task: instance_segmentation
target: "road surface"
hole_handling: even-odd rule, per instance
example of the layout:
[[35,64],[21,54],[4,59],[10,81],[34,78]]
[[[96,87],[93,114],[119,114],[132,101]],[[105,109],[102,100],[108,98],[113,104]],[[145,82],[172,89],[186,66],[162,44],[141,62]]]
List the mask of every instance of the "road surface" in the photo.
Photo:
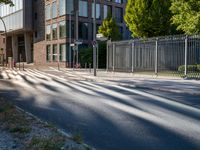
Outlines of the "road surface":
[[10,100],[14,101],[16,105],[44,120],[53,124],[67,132],[72,134],[81,133],[86,143],[93,146],[97,149],[104,150],[200,150],[200,95],[195,95],[187,93],[174,93],[165,91],[153,90],[149,88],[142,88],[132,87],[124,85],[120,85],[109,82],[100,82],[88,81],[82,78],[75,76],[64,71],[57,72],[51,71],[44,71],[33,69],[27,69],[26,71],[12,70],[5,70],[0,72],[0,95]]

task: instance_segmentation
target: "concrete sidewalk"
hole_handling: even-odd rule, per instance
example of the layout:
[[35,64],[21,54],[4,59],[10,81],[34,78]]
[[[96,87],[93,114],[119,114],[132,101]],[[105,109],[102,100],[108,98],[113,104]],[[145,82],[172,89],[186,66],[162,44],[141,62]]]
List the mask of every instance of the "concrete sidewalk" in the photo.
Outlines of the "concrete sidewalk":
[[104,70],[99,70],[96,77],[93,76],[93,72],[90,73],[89,70],[77,69],[76,70],[70,69],[61,69],[61,71],[64,71],[70,74],[76,75],[90,81],[106,82],[109,84],[115,84],[125,86],[141,88],[147,89],[151,89],[161,91],[173,92],[178,93],[183,93],[195,95],[200,95],[200,81],[196,80],[188,80],[178,77],[170,77],[150,75],[144,75],[128,73],[116,72],[107,72]]

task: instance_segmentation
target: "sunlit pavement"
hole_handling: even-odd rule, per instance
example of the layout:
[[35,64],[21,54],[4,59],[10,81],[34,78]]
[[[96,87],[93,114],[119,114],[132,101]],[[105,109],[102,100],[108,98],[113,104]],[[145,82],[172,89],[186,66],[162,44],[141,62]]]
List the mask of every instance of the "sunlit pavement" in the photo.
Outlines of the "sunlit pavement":
[[[140,150],[195,150],[200,149],[200,95],[188,92],[182,93],[158,90],[153,90],[149,88],[134,87],[134,84],[145,84],[146,80],[142,79],[131,80],[131,86],[126,86],[129,84],[116,84],[112,80],[108,82],[98,82],[84,78],[68,71],[45,70],[29,69],[25,71],[13,70],[6,70],[0,71],[0,95],[12,100],[20,107],[30,112],[44,120],[49,121],[67,132],[74,133],[81,133],[88,144],[93,145],[96,149],[133,150],[133,149]],[[198,83],[193,86],[188,84],[183,88],[183,82],[173,81],[175,87],[191,90],[190,88],[198,89]],[[153,86],[154,80],[149,80],[153,83],[146,83]],[[155,81],[158,87],[159,82]]]

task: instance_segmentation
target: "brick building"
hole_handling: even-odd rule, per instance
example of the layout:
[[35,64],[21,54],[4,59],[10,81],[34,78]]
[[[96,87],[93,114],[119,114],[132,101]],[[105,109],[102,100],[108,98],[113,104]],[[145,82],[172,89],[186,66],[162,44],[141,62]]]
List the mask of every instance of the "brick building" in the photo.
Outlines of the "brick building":
[[[7,47],[7,56],[13,56],[16,62],[19,61],[20,55],[24,61],[28,62],[33,62],[37,65],[57,65],[58,60],[61,65],[69,66],[72,62],[73,58],[73,51],[69,44],[72,43],[76,40],[80,40],[84,43],[78,47],[79,49],[90,45],[93,37],[93,26],[92,22],[94,13],[93,12],[94,9],[93,0],[23,0],[13,0],[15,6],[8,11],[6,8],[10,6],[0,5],[1,10],[0,15],[4,20],[6,24],[8,30]],[[105,17],[106,18],[109,12],[115,17],[121,33],[124,39],[129,38],[130,34],[128,30],[125,25],[123,18],[125,10],[126,0],[96,0],[96,17],[97,29],[101,24]],[[70,34],[69,27],[71,25],[71,38],[69,38]],[[2,27],[0,23],[0,31],[2,31]],[[71,21],[69,20],[71,15]],[[20,19],[16,20],[16,17]],[[78,53],[75,54],[78,56]]]

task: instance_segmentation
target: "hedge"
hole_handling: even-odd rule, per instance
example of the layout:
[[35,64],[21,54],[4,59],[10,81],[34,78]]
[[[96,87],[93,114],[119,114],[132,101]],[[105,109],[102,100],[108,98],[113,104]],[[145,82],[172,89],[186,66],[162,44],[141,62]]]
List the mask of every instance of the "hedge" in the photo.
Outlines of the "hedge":
[[[187,71],[200,71],[200,64],[196,65],[188,65],[187,67]],[[184,72],[185,70],[185,65],[181,65],[180,67],[179,65],[178,71],[180,72]]]

